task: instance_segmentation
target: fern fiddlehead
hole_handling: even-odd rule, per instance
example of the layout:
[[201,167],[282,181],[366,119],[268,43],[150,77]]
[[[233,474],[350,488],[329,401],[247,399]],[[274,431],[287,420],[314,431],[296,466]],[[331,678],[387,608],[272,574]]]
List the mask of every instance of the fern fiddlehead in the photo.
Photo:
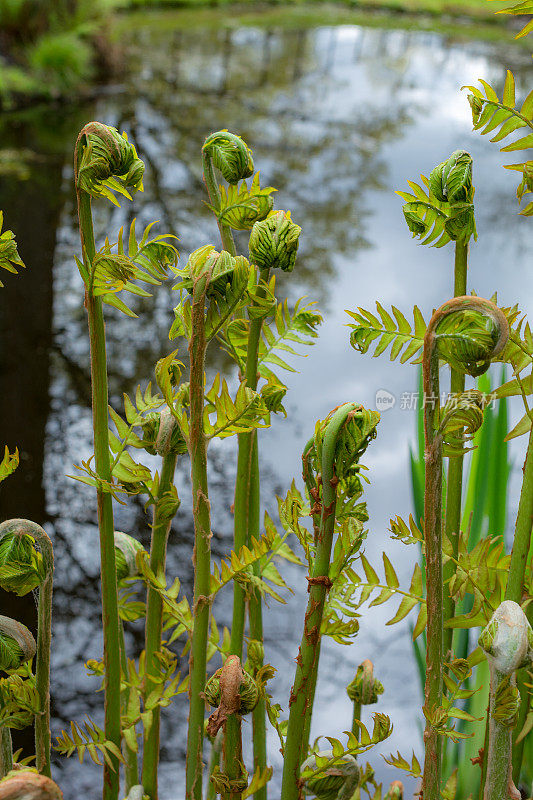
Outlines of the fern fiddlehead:
[[[282,211],[273,213],[264,220],[256,221],[252,228],[249,244],[249,256],[258,271],[255,294],[256,300],[263,300],[267,293],[267,286],[271,269],[290,263],[294,265],[300,230]],[[260,481],[257,430],[239,435],[237,473],[235,489],[234,524],[234,545],[236,549],[245,544],[249,545],[252,537],[258,537],[260,528]],[[246,385],[253,390],[257,390],[259,346],[265,313],[263,312],[250,317],[246,354],[245,375]],[[262,697],[254,710],[252,721],[253,728],[254,770],[263,771],[266,767],[266,709]],[[231,633],[231,652],[242,657],[242,653],[245,619],[245,598],[243,588],[236,581],[234,588],[233,615]],[[248,605],[250,638],[256,641],[263,642],[262,600],[258,590],[251,590]],[[259,789],[254,796],[256,800],[266,800],[266,786]],[[253,568],[255,574],[259,576],[260,564],[255,564]],[[278,231],[283,226],[283,235]]]
[[426,659],[427,663],[424,713],[426,718],[423,786],[424,800],[439,800],[440,794],[442,742],[434,724],[441,704],[443,687],[442,668],[444,656],[443,647],[443,583],[442,560],[442,463],[443,431],[439,429],[439,357],[445,360],[454,368],[474,376],[484,373],[490,364],[490,360],[502,350],[507,341],[509,329],[506,317],[494,304],[481,298],[464,296],[455,298],[442,305],[432,316],[424,338],[423,373],[425,453],[426,469],[424,503],[424,521],[425,529],[427,606],[428,610]]
[[[332,767],[323,771],[318,776],[302,780],[302,787],[305,794],[314,796],[320,800],[351,800],[358,785],[360,772],[355,758],[347,754]],[[317,758],[333,758],[333,750],[324,750],[310,756],[302,763],[301,768],[302,774],[306,769],[317,769]]]
[[252,176],[254,165],[251,151],[242,138],[224,129],[208,136],[204,143],[202,150],[202,156],[204,179],[212,207],[217,217],[223,248],[233,256],[237,255],[230,225],[221,214],[222,199],[220,191],[215,178],[214,168],[218,169],[230,185],[237,184],[239,180]]
[[[270,306],[265,302],[270,294],[268,281],[271,268],[278,266],[293,268],[300,229],[290,222],[290,216],[283,212],[271,213],[273,204],[271,187],[261,189],[257,172],[249,189],[244,181],[238,189],[237,180],[248,177],[253,171],[251,152],[243,140],[226,131],[220,131],[207,138],[203,148],[204,176],[211,203],[210,208],[216,215],[224,248],[235,254],[231,230],[251,230],[249,245],[250,257],[255,275],[255,285],[251,288],[253,307],[249,305],[248,320],[242,320],[246,330],[246,352],[242,370],[247,388],[256,391],[258,380],[258,353],[264,317]],[[260,520],[258,446],[256,430],[239,434],[237,472],[234,509],[234,546],[237,551],[259,534]],[[245,621],[245,596],[243,587],[235,581],[230,651],[242,658]],[[254,768],[262,772],[266,767],[266,712],[262,698],[253,713]],[[262,642],[263,634],[261,597],[257,590],[251,590],[248,606],[251,638]],[[228,189],[216,186],[213,167],[217,168],[230,185]],[[254,793],[255,800],[266,800],[266,787],[262,786]],[[254,564],[253,571],[259,577],[259,564]]]
[[[88,316],[91,357],[91,372],[93,423],[96,471],[103,483],[97,490],[97,500],[100,541],[103,628],[104,632],[105,696],[105,737],[119,749],[121,740],[120,675],[120,640],[112,499],[103,487],[111,482],[111,471],[108,428],[108,399],[105,330],[101,296],[96,295],[90,287],[94,285],[91,280],[86,287],[86,305]],[[78,205],[78,216],[84,268],[88,275],[94,274],[93,265],[96,253],[92,219],[91,202],[92,197],[106,197],[116,204],[114,191],[130,198],[129,189],[142,189],[143,164],[138,158],[134,147],[115,129],[93,121],[81,130],[74,150],[74,171]],[[117,800],[119,787],[118,759],[113,754],[104,765],[103,800]]]
[[24,663],[31,660],[34,656],[37,650],[37,646],[33,636],[28,628],[15,620],[0,614],[0,669],[4,671],[16,669]]
[[[17,669],[27,661],[31,661],[37,651],[37,646],[33,636],[27,627],[17,621],[8,617],[0,615],[0,670],[6,671]],[[0,739],[0,777],[4,777],[13,767],[13,753],[10,729],[2,725]]]
[[507,600],[502,602],[479,637],[479,644],[485,652],[489,663],[490,675],[489,724],[487,766],[485,781],[484,800],[499,800],[504,797],[514,800],[520,800],[521,794],[517,789],[513,781],[512,770],[512,729],[516,724],[520,703],[520,695],[516,686],[515,672],[522,667],[530,664],[533,659],[533,631],[521,607],[513,601]]
[[282,786],[282,800],[296,800],[299,790],[300,764],[307,755],[308,742],[305,735],[310,730],[307,717],[311,715],[310,700],[313,694],[316,678],[321,626],[326,595],[331,584],[329,572],[335,517],[336,489],[344,474],[354,468],[370,442],[376,435],[376,428],[380,418],[377,412],[369,411],[354,403],[346,403],[337,408],[322,422],[317,423],[315,431],[315,446],[317,462],[320,466],[322,494],[321,498],[321,515],[316,551],[309,579],[309,599],[304,622],[304,627],[297,662],[295,677],[289,702],[290,708],[286,742]]
[[[36,686],[39,698],[40,710],[35,719],[36,764],[39,771],[50,778],[51,773],[50,762],[50,665],[53,579],[54,564],[53,549],[50,539],[42,527],[31,521],[23,519],[13,519],[0,524],[0,584],[7,588],[3,581],[5,574],[9,578],[8,583],[12,592],[17,583],[17,574],[20,581],[17,593],[26,593],[39,586],[37,655],[36,662]],[[35,551],[36,544],[41,552]]]
[[346,689],[348,696],[353,704],[353,713],[352,732],[357,738],[359,729],[357,723],[361,721],[361,715],[362,705],[375,704],[378,700],[378,696],[384,692],[384,688],[381,682],[374,678],[372,661],[365,659],[358,667],[354,678]]

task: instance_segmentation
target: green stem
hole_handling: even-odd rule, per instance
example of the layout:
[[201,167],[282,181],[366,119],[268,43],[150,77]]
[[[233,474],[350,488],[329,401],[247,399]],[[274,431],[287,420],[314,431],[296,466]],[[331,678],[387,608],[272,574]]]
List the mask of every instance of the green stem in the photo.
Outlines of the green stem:
[[48,539],[49,549],[49,556],[52,560],[52,568],[47,571],[47,575],[39,590],[38,613],[38,631],[36,665],[36,688],[39,698],[40,711],[35,718],[36,765],[39,772],[51,778],[50,751],[50,663],[51,641],[52,604],[53,558],[52,547]]
[[516,681],[520,696],[520,706],[516,724],[512,733],[512,775],[514,784],[519,787],[523,756],[524,747],[526,742],[527,736],[517,743],[515,741],[522,729],[526,720],[527,716],[531,709],[531,696],[527,685],[529,682],[528,670],[525,668],[517,671],[516,676]]
[[332,416],[328,424],[324,435],[321,470],[322,480],[322,506],[321,519],[315,558],[312,566],[308,589],[309,597],[304,624],[304,628],[298,656],[294,682],[289,702],[290,708],[289,719],[285,746],[281,796],[283,800],[297,800],[299,793],[299,776],[302,753],[307,754],[308,742],[304,741],[304,715],[312,713],[309,707],[312,691],[311,681],[315,660],[318,655],[318,647],[324,606],[328,589],[330,559],[335,520],[336,480],[334,472],[334,461],[336,440],[341,428],[345,423],[349,413],[357,407],[355,403],[347,403],[339,407]]
[[229,715],[224,725],[224,742],[223,747],[224,769],[224,774],[234,785],[229,789],[221,793],[221,800],[241,800],[243,788],[236,788],[243,776],[242,767],[242,722],[241,717],[237,712]]
[[[425,473],[424,523],[426,567],[427,627],[426,674],[424,711],[430,717],[442,706],[443,686],[443,590],[442,545],[442,435],[437,432],[440,414],[439,401],[439,357],[437,329],[444,318],[451,314],[467,311],[474,311],[492,320],[498,332],[498,339],[485,350],[483,362],[484,370],[492,358],[502,350],[508,340],[509,328],[505,316],[494,304],[482,298],[456,297],[443,305],[432,315],[424,339],[423,371],[425,400],[424,419],[426,475]],[[425,749],[425,758],[422,789],[425,800],[440,800],[440,787],[442,767],[442,739],[428,718],[424,735]],[[469,362],[465,359],[465,368],[470,370]]]
[[217,221],[223,248],[233,256],[236,256],[236,249],[231,228],[218,219],[218,213],[221,203],[221,199],[219,190],[215,175],[211,157],[203,150],[202,157],[204,179],[211,204],[216,209]]
[[[308,454],[310,450],[314,445],[314,436],[307,442],[302,455],[302,475],[307,487],[310,499],[313,503],[312,512],[314,542],[316,547],[320,531],[320,519],[322,506],[319,496],[319,492],[311,467]],[[304,717],[303,724],[303,743],[308,743],[310,738],[312,715],[312,711],[314,704],[318,674],[318,667],[320,656],[321,641],[317,642],[316,658],[310,674],[308,683],[309,687],[309,699],[308,710]],[[301,754],[301,761],[305,760],[307,756],[307,744],[304,744],[305,749]]]
[[512,600],[519,604],[522,602],[522,596],[524,589],[524,581],[528,554],[531,542],[531,537],[533,514],[533,429],[531,429],[525,461],[523,469],[523,478],[510,563],[505,596],[505,600]]
[[3,727],[1,730],[0,753],[0,779],[6,776],[13,768],[13,753],[11,732],[9,728]]
[[[530,434],[526,456],[523,468],[523,479],[519,504],[505,596],[505,600],[512,600],[519,604],[522,600],[528,552],[530,548],[533,514],[533,428]],[[512,754],[513,776],[514,782],[518,786],[523,757],[524,739],[516,745],[514,741],[520,731],[526,716],[529,699],[529,693],[524,690],[521,694],[519,721],[513,732],[513,749]],[[520,688],[527,679],[527,669],[517,671],[517,682]]]
[[210,778],[214,771],[220,764],[223,739],[223,731],[219,730],[212,743],[211,752],[208,770],[208,782],[206,796],[206,800],[216,800],[216,790],[214,785]]
[[361,721],[362,705],[360,701],[353,701],[353,711],[352,726],[351,730],[357,741],[359,741],[359,727],[356,723],[356,721]]
[[[234,507],[234,550],[238,553],[241,547],[249,543],[252,535],[257,538],[259,533],[259,509],[257,508],[255,520],[251,515],[251,491],[252,473],[257,472],[255,478],[259,487],[258,464],[254,463],[253,450],[256,439],[256,430],[238,435],[238,455]],[[231,636],[230,652],[242,659],[245,618],[245,593],[241,584],[235,581],[234,586],[233,614]],[[246,386],[256,391],[258,381],[258,352],[263,319],[254,318],[250,322],[247,350],[245,376]],[[269,269],[259,271],[259,283],[268,281]],[[262,292],[261,285],[257,290],[258,295]]]
[[[112,500],[111,493],[97,489],[98,520],[100,535],[102,612],[104,639],[105,735],[119,750],[121,738],[120,703],[120,641]],[[88,314],[91,362],[92,404],[96,472],[103,483],[110,483],[111,477],[108,431],[108,401],[105,329],[101,297],[96,297],[87,290],[85,302]],[[83,256],[88,272],[95,254],[95,246],[92,221],[90,196],[77,188],[80,233]],[[111,752],[109,762],[105,761],[103,769],[103,800],[117,800],[119,789],[119,761]],[[77,147],[75,164],[77,185],[77,162],[82,150]]]
[[[463,456],[458,456],[449,459],[447,483],[445,522],[445,536],[450,540],[454,557],[457,558],[461,520],[463,467]],[[455,264],[454,297],[466,295],[468,243],[457,241],[455,248]],[[464,393],[465,385],[465,375],[460,371],[452,369],[450,390],[452,394]],[[452,643],[453,639],[453,628],[444,628],[444,657],[447,662],[453,659]],[[444,621],[453,618],[455,614],[455,602],[448,592],[444,592]],[[454,575],[454,563],[450,560],[443,567],[443,582],[446,586]]]
[[[252,713],[253,753],[254,772],[258,769],[262,772],[267,766],[266,717],[266,700],[261,696]],[[256,437],[254,442],[252,456],[252,468],[249,505],[250,531],[254,536],[258,536],[260,511],[258,449]],[[263,624],[262,605],[260,593],[256,590],[252,590],[249,600],[249,626],[250,638],[263,644]],[[254,800],[267,800],[267,787],[265,786],[254,792]],[[253,575],[260,576],[260,566],[256,561],[253,566]],[[262,659],[256,666],[259,668],[264,664]]]
[[3,535],[10,533],[22,536],[32,536],[42,555],[45,577],[39,589],[37,649],[35,663],[35,683],[39,701],[39,711],[35,716],[36,765],[39,772],[51,778],[50,753],[50,669],[54,558],[52,543],[46,532],[40,525],[29,520],[17,518],[4,522],[1,527]]
[[205,294],[209,276],[202,275],[194,284],[192,310],[192,334],[189,345],[190,365],[190,426],[189,445],[190,449],[195,545],[193,558],[195,569],[193,617],[194,623],[190,661],[189,684],[189,719],[186,766],[186,797],[190,800],[202,800],[203,747],[205,700],[203,694],[206,677],[207,645],[211,599],[209,593],[211,552],[210,547],[211,528],[207,476],[207,446],[203,423],[204,397],[204,366],[206,346],[205,331]]
[[301,761],[304,761],[307,756],[308,745],[310,738],[312,716],[312,712],[314,705],[318,675],[318,671],[321,649],[321,641],[319,640],[316,647],[316,652],[314,662],[311,669],[308,682],[309,690],[309,698],[303,721],[303,731],[302,744]]
[[[501,672],[490,662],[490,684],[488,752],[484,796],[484,800],[503,800],[509,798],[509,784],[511,780],[511,762],[512,732],[507,721],[498,721],[493,715],[495,704],[496,690],[501,681],[506,677],[505,673]],[[511,677],[511,685],[516,685],[515,676]]]
[[[436,311],[429,324],[425,335],[423,363],[425,453],[425,482],[424,515],[427,607],[428,611],[427,630],[425,698],[425,710],[430,713],[442,704],[443,679],[442,674],[443,652],[443,584],[442,561],[442,439],[436,433],[439,416],[439,359],[434,330],[441,318]],[[427,721],[424,734],[425,758],[422,789],[424,800],[440,800],[442,741],[434,727]]]
[[[156,575],[165,569],[167,543],[171,521],[162,511],[160,502],[164,496],[172,487],[177,458],[176,454],[168,454],[163,457],[161,473],[153,520],[150,553],[150,568]],[[145,679],[144,698],[145,702],[157,685],[159,666],[156,655],[161,649],[163,606],[161,596],[150,586],[147,595],[147,605],[145,635]],[[142,781],[145,793],[153,800],[158,800],[158,784],[157,777],[159,757],[160,731],[160,707],[155,707],[152,712],[152,721],[149,731],[144,735]]]
[[[139,774],[137,753],[129,747],[125,739],[122,741],[122,752],[125,762],[124,766],[125,782],[125,792],[127,796],[130,792],[131,788],[139,784]],[[120,647],[121,669],[125,680],[128,680],[128,670],[124,634],[124,627],[121,620],[120,629]],[[128,709],[130,689],[126,689],[122,692],[121,699],[122,713],[126,716]]]

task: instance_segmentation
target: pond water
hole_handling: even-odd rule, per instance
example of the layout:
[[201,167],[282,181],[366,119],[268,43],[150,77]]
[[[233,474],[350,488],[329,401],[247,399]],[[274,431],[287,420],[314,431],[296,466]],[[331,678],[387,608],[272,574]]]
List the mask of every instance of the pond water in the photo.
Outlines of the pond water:
[[[183,263],[191,249],[218,240],[216,226],[204,204],[199,147],[208,132],[225,127],[241,134],[252,147],[264,184],[277,187],[276,208],[288,208],[303,230],[296,270],[279,278],[278,293],[315,300],[325,317],[317,343],[287,376],[287,417],[260,434],[263,506],[275,515],[275,494],[284,495],[293,476],[300,480],[300,453],[315,423],[339,403],[352,399],[374,408],[376,391],[385,389],[396,397],[395,407],[383,414],[378,437],[365,456],[371,482],[365,494],[371,516],[365,554],[379,568],[383,548],[390,554],[402,584],[409,582],[416,553],[388,539],[389,518],[411,513],[408,449],[414,433],[415,413],[401,397],[416,390],[417,368],[360,355],[349,347],[346,308],[397,305],[407,316],[416,302],[426,317],[452,293],[452,251],[421,248],[408,234],[395,192],[461,147],[474,154],[478,242],[472,245],[468,289],[510,305],[518,299],[526,312],[533,302],[532,246],[514,200],[515,178],[500,167],[505,161],[496,147],[472,132],[469,108],[460,86],[483,78],[501,85],[506,65],[514,69],[520,92],[529,59],[496,44],[450,39],[434,33],[348,25],[288,28],[267,26],[180,29],[179,15],[157,18],[128,34],[125,77],[82,107],[49,108],[0,118],[0,148],[26,150],[26,167],[2,178],[0,201],[8,228],[15,230],[28,270],[16,279],[8,275],[0,299],[1,375],[0,442],[21,450],[21,467],[0,490],[2,519],[22,515],[45,525],[55,545],[56,565],[52,690],[54,734],[86,713],[102,722],[102,696],[94,693],[98,683],[86,676],[83,662],[101,653],[96,512],[92,490],[66,477],[92,450],[87,333],[81,283],[72,256],[79,251],[72,184],[71,151],[78,129],[93,117],[127,131],[146,164],[145,193],[120,209],[96,203],[95,226],[99,238],[136,218],[143,224],[159,218],[158,230],[178,234]],[[386,690],[375,709],[390,715],[394,734],[368,757],[384,784],[398,776],[378,754],[421,755],[421,695],[406,623],[386,628],[398,604],[390,602],[363,615],[357,640],[349,647],[324,642],[312,735],[338,735],[350,725],[351,711],[345,689],[362,659],[370,658]],[[151,299],[137,303],[138,321],[109,311],[107,328],[111,403],[119,409],[122,393],[153,377],[154,362],[173,348],[167,337],[177,296],[165,285]],[[286,708],[302,624],[306,582],[301,568],[283,569],[294,593],[283,607],[272,603],[266,617],[266,657],[278,670],[270,688],[275,699]],[[210,447],[214,554],[224,554],[231,542],[235,441],[229,440]],[[180,698],[163,713],[161,800],[181,798],[186,734],[186,702]],[[192,527],[188,461],[183,457],[176,478],[182,503],[169,539],[168,574],[180,576],[184,593],[192,594]],[[98,768],[62,758],[55,773],[67,797],[99,797]],[[115,527],[149,541],[149,521],[140,502],[116,507]],[[508,527],[515,518],[522,445],[515,444]],[[32,623],[33,610],[4,594],[2,611]],[[275,769],[273,796],[279,791],[280,754],[274,733],[269,740],[269,758]],[[142,628],[129,626],[127,638],[133,653],[142,649]],[[229,593],[217,605],[217,620],[228,625],[231,611]],[[223,357],[212,352],[208,372],[231,369]],[[416,782],[404,780],[409,793]]]

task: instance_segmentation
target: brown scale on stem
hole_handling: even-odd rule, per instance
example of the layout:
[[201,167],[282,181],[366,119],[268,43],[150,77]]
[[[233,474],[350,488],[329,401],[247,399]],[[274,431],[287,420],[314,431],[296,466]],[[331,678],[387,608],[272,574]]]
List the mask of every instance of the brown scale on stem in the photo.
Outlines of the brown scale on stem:
[[312,585],[317,585],[326,587],[326,591],[329,591],[334,584],[328,576],[319,576],[315,577],[305,576],[308,583],[307,591],[309,592]]

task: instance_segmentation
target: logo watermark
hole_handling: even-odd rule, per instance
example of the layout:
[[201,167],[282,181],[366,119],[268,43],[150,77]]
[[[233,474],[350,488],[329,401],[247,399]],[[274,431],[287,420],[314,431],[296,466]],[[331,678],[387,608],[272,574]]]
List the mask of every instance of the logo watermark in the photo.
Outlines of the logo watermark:
[[394,394],[385,389],[380,389],[376,392],[375,399],[375,405],[377,410],[381,413],[391,409],[395,406],[396,402],[396,398]]
[[[401,410],[415,410],[429,406],[435,406],[437,399],[441,408],[448,404],[448,410],[455,405],[460,399],[456,396],[452,395],[445,391],[442,392],[439,398],[435,396],[427,396],[417,391],[409,392],[405,391],[400,393],[398,407]],[[382,388],[376,391],[375,398],[375,407],[381,414],[395,407],[398,399],[394,393]],[[496,398],[492,393],[480,393],[480,403],[483,408],[495,408]]]

